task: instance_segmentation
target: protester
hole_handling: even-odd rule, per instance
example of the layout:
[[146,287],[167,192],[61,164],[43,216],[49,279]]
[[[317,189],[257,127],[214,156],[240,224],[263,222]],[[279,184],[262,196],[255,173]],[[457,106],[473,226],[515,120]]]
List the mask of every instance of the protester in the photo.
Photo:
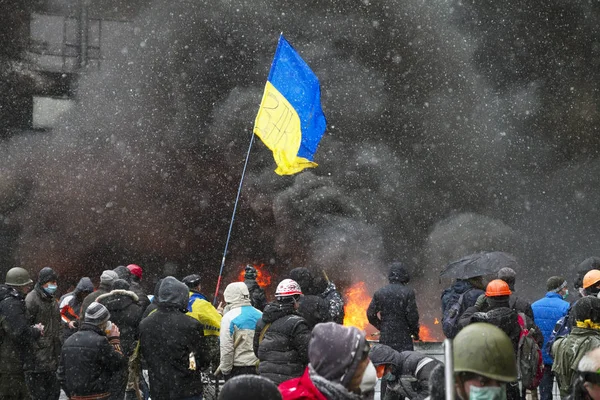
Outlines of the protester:
[[334,282],[330,281],[323,270],[323,276],[319,276],[314,279],[315,285],[318,291],[317,295],[323,299],[328,306],[329,316],[329,320],[343,325],[344,315],[345,317],[344,308],[344,299],[338,291]]
[[152,399],[181,399],[198,400],[202,398],[203,386],[200,368],[208,366],[209,360],[202,325],[197,320],[186,315],[187,311],[189,293],[186,285],[172,276],[168,276],[162,280],[159,290],[156,310],[141,321],[139,329],[141,357],[147,362],[150,383],[150,395]]
[[377,378],[375,368],[369,359],[369,345],[363,332],[354,327],[346,327],[333,322],[316,324],[312,332],[308,349],[309,363],[301,377],[286,381],[278,385],[284,400],[309,399],[323,400],[330,399],[371,399]]
[[257,276],[257,271],[255,267],[249,264],[245,268],[244,282],[247,286],[250,294],[251,305],[255,308],[262,312],[267,303],[267,301],[264,289],[260,287],[260,286],[256,280]]
[[31,399],[25,380],[23,361],[28,357],[34,342],[38,340],[43,333],[44,327],[41,322],[31,327],[26,307],[25,297],[30,290],[33,282],[24,268],[16,267],[9,270],[6,275],[5,284],[0,284],[0,399],[17,400]]
[[156,283],[154,289],[153,296],[150,305],[146,308],[144,312],[143,311],[142,319],[144,319],[149,315],[156,310],[158,302],[158,295],[161,283],[162,283],[162,279],[159,279]]
[[263,314],[251,305],[248,288],[244,282],[235,282],[228,285],[224,292],[224,298],[230,310],[222,317],[220,331],[220,361],[219,368],[226,380],[232,377],[245,374],[256,374],[258,359],[254,353],[253,346],[256,325]]
[[300,286],[302,294],[299,300],[299,305],[297,310],[298,314],[306,320],[311,330],[317,323],[332,321],[330,310],[330,306],[325,299],[317,295],[319,291],[314,282],[314,278],[311,272],[306,267],[298,267],[291,270],[288,274],[289,278],[297,282]]
[[392,262],[388,276],[389,284],[375,292],[366,312],[369,323],[380,331],[379,343],[387,345],[398,351],[413,350],[413,340],[419,340],[419,317],[414,290],[407,286],[410,279],[408,272],[401,262]]
[[122,374],[127,365],[127,360],[120,349],[119,331],[118,327],[110,321],[110,312],[100,303],[94,302],[86,310],[85,319],[80,330],[76,332],[65,341],[62,349],[58,374],[58,378],[66,395],[72,400],[83,399],[106,399],[115,398],[111,392],[111,383],[115,376]]
[[578,363],[585,353],[600,346],[600,299],[592,296],[586,296],[577,301],[574,306],[572,313],[575,323],[569,335],[565,337],[558,337],[552,346],[551,354],[554,358],[552,370],[557,379],[562,397],[567,396],[572,390],[573,377]]
[[597,296],[600,292],[600,270],[596,269],[592,269],[586,273],[583,279],[583,296]]
[[497,277],[507,283],[511,292],[509,299],[509,307],[520,313],[524,313],[528,317],[533,320],[535,320],[533,310],[532,312],[531,303],[515,294],[516,273],[513,269],[508,267],[504,267],[498,271]]
[[390,347],[382,344],[376,344],[371,347],[369,357],[376,368],[378,377],[382,379],[382,385],[386,384],[387,388],[384,396],[381,400],[402,400],[406,398],[414,400],[422,400],[429,396],[429,377],[432,371],[437,365],[442,364],[439,360],[429,357],[421,352],[411,351],[398,352]]
[[301,376],[308,362],[308,355],[307,351],[310,338],[310,330],[306,321],[296,313],[299,305],[299,299],[302,294],[299,284],[291,279],[285,279],[278,284],[275,295],[276,301],[267,304],[261,318],[256,326],[253,345],[254,352],[260,361],[258,370],[260,375],[270,379],[278,385],[286,380]]
[[44,330],[42,336],[32,344],[30,356],[25,361],[25,376],[30,395],[33,400],[58,400],[60,393],[60,385],[56,376],[61,349],[61,335],[62,329],[60,312],[54,295],[57,289],[57,275],[51,267],[45,267],[40,270],[34,289],[27,294],[25,301],[30,323],[44,325]]
[[591,256],[587,258],[583,261],[577,266],[576,271],[577,271],[574,283],[574,288],[576,289],[576,293],[581,297],[584,297],[583,279],[586,274],[591,270],[600,270],[600,257]]
[[460,296],[464,294],[463,312],[467,308],[473,306],[480,295],[484,294],[486,288],[486,284],[484,281],[482,276],[478,276],[467,279],[458,279],[453,283],[451,287],[445,289],[442,294],[441,298],[442,308],[442,315],[446,314],[450,306],[456,302]]
[[554,376],[552,372],[553,359],[547,350],[547,344],[556,323],[561,318],[568,314],[570,305],[565,299],[568,294],[568,289],[567,282],[562,276],[553,276],[548,279],[546,284],[547,290],[545,297],[533,303],[532,308],[535,318],[536,323],[542,332],[544,339],[544,343],[542,347],[542,354],[544,366],[544,375],[539,387],[540,395],[540,400],[552,400],[553,395],[552,393],[554,381]]
[[127,281],[127,282],[131,284],[132,279],[133,275],[129,269],[126,266],[120,265],[113,269],[113,271],[117,273],[118,277],[118,279],[122,279]]
[[576,374],[573,384],[573,392],[565,399],[570,400],[600,400],[600,348],[597,348],[585,354],[578,363]]
[[100,284],[96,290],[85,297],[82,304],[81,309],[81,316],[85,319],[85,312],[90,304],[95,301],[98,297],[111,291],[113,283],[118,279],[117,273],[112,270],[104,270],[100,277]]
[[260,376],[254,375],[241,375],[229,379],[223,386],[218,396],[218,400],[237,400],[241,399],[248,400],[283,400],[280,392],[276,385],[270,380]]
[[82,277],[78,283],[74,291],[63,295],[60,299],[59,304],[63,326],[63,335],[62,340],[64,341],[79,329],[79,321],[83,302],[86,296],[93,292],[94,288],[92,282],[89,277]]
[[189,289],[189,300],[187,306],[188,311],[187,315],[191,316],[200,322],[204,329],[204,340],[210,351],[210,361],[213,369],[220,363],[220,351],[219,338],[222,316],[218,311],[207,299],[201,292],[201,277],[196,274],[185,276],[182,281]]
[[129,290],[135,293],[138,297],[138,301],[140,305],[142,312],[147,308],[150,303],[150,300],[147,295],[145,291],[141,285],[143,274],[143,269],[139,265],[133,264],[129,264],[126,268],[130,271],[131,275],[130,288]]
[[[499,328],[491,324],[478,322],[469,325],[460,331],[453,341],[453,355],[455,390],[455,398],[462,400],[484,399],[507,400],[507,385],[517,380],[517,372],[516,359],[510,338]],[[443,364],[434,368],[430,376],[430,400],[445,400],[444,369]]]

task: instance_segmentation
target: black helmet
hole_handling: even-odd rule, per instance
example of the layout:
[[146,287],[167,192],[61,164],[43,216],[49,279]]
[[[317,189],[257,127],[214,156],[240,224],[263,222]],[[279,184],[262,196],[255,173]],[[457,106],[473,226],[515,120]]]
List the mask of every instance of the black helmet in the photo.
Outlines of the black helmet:
[[192,274],[183,278],[182,282],[187,285],[190,289],[197,287],[200,283],[201,281],[201,277],[197,274]]
[[245,278],[250,279],[256,279],[257,275],[257,271],[255,267],[250,264],[247,264],[245,268]]

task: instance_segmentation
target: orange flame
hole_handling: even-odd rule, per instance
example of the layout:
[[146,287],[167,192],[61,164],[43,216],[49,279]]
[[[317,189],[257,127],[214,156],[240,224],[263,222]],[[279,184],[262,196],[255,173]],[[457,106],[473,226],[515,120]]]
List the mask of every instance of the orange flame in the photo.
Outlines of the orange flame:
[[440,324],[440,322],[438,318],[435,318],[434,323],[434,325],[436,325]]
[[345,302],[344,310],[345,314],[343,325],[348,326],[353,326],[363,330],[367,327],[368,323],[366,312],[372,298],[368,294],[365,282],[358,282],[350,287],[344,292],[346,301]]
[[[265,264],[252,264],[257,271],[257,276],[256,280],[260,287],[264,288],[271,286],[271,276],[265,267]],[[245,269],[245,264],[238,275],[238,281],[244,281]]]
[[420,326],[419,332],[419,336],[421,341],[429,342],[433,342],[437,341],[437,340],[432,333],[429,327],[426,326],[422,324]]

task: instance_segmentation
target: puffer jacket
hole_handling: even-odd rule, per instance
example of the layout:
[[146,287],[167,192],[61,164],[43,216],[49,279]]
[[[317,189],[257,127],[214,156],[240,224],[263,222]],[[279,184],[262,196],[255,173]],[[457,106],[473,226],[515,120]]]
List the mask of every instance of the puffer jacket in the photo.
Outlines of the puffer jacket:
[[255,279],[245,279],[244,282],[248,288],[250,296],[251,305],[257,309],[262,312],[267,304],[267,301],[264,289],[260,287]]
[[531,307],[532,307],[536,323],[544,336],[544,341],[542,349],[543,363],[548,365],[553,363],[553,359],[546,349],[548,341],[552,333],[557,321],[568,313],[570,305],[567,301],[564,300],[560,294],[551,291],[546,293],[545,297],[533,303]]
[[129,357],[133,353],[136,341],[139,335],[139,324],[141,320],[142,313],[142,309],[138,301],[138,297],[134,292],[120,289],[116,289],[106,294],[99,296],[96,301],[104,305],[110,313],[110,320],[118,326],[120,333],[121,347],[125,356]]
[[228,286],[224,294],[225,300],[230,307],[230,311],[225,314],[221,320],[220,337],[220,364],[219,368],[224,375],[229,375],[233,367],[238,367],[256,366],[258,359],[254,353],[253,346],[256,325],[262,316],[262,313],[252,306],[250,302],[247,286],[242,282],[238,282]]
[[30,353],[33,342],[39,339],[41,335],[37,329],[32,328],[29,322],[29,317],[27,312],[24,298],[18,291],[11,287],[0,283],[0,374],[22,373],[25,360]]
[[26,360],[25,370],[35,372],[53,372],[57,370],[61,349],[61,337],[62,331],[61,316],[56,299],[51,295],[44,291],[38,282],[33,290],[27,294],[25,301],[30,320],[29,321],[30,325],[34,325],[41,322],[44,326],[44,335],[32,343],[32,352],[30,357]]
[[600,347],[600,330],[574,327],[568,336],[557,338],[552,347],[552,354],[554,357],[554,362],[552,368],[552,372],[556,375],[560,390],[561,397],[566,397],[571,391],[574,376],[579,362],[584,355],[591,350]]
[[329,282],[324,292],[319,295],[322,298],[328,303],[329,309],[329,320],[343,325],[344,315],[344,301],[333,282]]
[[107,338],[104,332],[96,326],[88,323],[83,323],[80,330],[69,337],[63,345],[58,372],[58,378],[63,388],[68,396],[89,396],[109,393],[111,389],[111,383],[115,374],[120,374],[127,367],[127,358],[118,350],[119,338]]
[[[254,337],[254,351],[260,361],[259,368],[259,374],[273,381],[278,385],[285,381],[302,375],[308,363],[308,345],[311,333],[307,323],[302,317],[296,314],[293,303],[272,302],[266,306],[262,317],[257,324]],[[263,340],[259,341],[263,329],[265,329]]]

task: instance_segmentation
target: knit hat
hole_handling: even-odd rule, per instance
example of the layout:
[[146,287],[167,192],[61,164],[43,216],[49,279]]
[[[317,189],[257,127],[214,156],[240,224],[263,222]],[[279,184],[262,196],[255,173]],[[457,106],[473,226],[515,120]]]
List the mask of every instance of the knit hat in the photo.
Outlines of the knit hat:
[[560,276],[551,276],[547,281],[547,291],[557,292],[563,289],[567,284],[566,279]]
[[511,291],[514,291],[514,286],[516,279],[516,273],[513,268],[508,267],[504,267],[498,271],[497,277],[502,280],[508,284]]
[[76,287],[75,292],[86,292],[90,293],[94,291],[94,287],[92,282],[90,278],[88,277],[84,277],[82,278],[81,278]]
[[59,280],[57,278],[57,274],[54,272],[52,268],[48,267],[43,267],[40,271],[38,275],[38,282],[41,286],[49,282],[55,281]]
[[333,322],[318,323],[312,331],[311,338],[309,343],[308,352],[309,361],[316,373],[330,381],[340,383],[345,387],[350,383],[357,369],[358,365],[361,361],[368,353],[368,345],[364,333],[355,327],[346,327]]
[[114,282],[118,279],[118,277],[117,273],[112,270],[104,270],[100,278],[100,282],[107,285],[112,286]]
[[92,302],[86,310],[85,315],[85,322],[94,325],[98,326],[105,322],[109,320],[110,314],[107,308],[103,305],[97,302]]
[[139,266],[135,264],[131,264],[127,266],[127,269],[135,276],[139,279],[141,280],[142,278],[143,273],[143,269]]
[[130,286],[129,282],[123,279],[117,279],[113,284],[112,289],[115,290],[129,290]]

